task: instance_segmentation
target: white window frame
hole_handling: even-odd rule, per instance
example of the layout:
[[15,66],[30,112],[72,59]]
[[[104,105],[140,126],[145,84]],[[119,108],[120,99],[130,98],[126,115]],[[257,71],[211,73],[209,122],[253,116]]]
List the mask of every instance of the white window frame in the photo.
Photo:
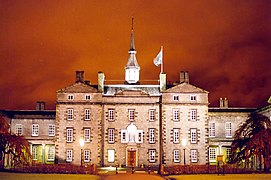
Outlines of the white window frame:
[[196,144],[197,142],[197,129],[195,128],[191,128],[190,131],[190,140],[191,144]]
[[177,95],[173,95],[173,101],[179,101],[179,96]]
[[71,108],[67,109],[67,120],[73,120],[73,109],[69,109]]
[[215,122],[210,122],[209,125],[209,137],[215,137]]
[[174,128],[173,131],[173,143],[175,144],[180,143],[180,129],[176,128]]
[[23,131],[22,124],[16,124],[15,127],[15,134],[18,136],[22,136],[23,132],[22,129]]
[[216,162],[216,155],[217,151],[216,153],[216,148],[210,147],[209,150],[209,162]]
[[197,110],[195,109],[191,109],[190,111],[191,121],[196,121],[197,119]]
[[68,162],[72,162],[73,158],[73,150],[71,149],[67,149],[66,152],[66,161]]
[[155,129],[153,128],[149,128],[149,142],[150,144],[154,144],[155,142]]
[[194,163],[198,162],[198,151],[196,149],[192,149],[190,150],[191,162]]
[[155,109],[150,109],[149,112],[149,121],[155,121]]
[[173,109],[172,112],[173,117],[173,121],[179,121],[180,119],[180,110],[178,109]]
[[225,122],[225,134],[226,138],[231,138],[232,136],[232,123],[230,122]]
[[179,149],[175,149],[174,151],[173,149],[173,162],[178,163],[180,162],[180,150]]
[[127,131],[128,130],[121,130],[121,143],[127,143],[128,142]]
[[114,109],[108,109],[108,120],[110,121],[114,121],[114,113],[115,115]]
[[67,128],[66,131],[66,142],[73,142],[73,128]]
[[33,160],[37,160],[38,154],[38,146],[36,145],[32,145],[32,158]]
[[67,96],[68,101],[69,100],[74,100],[74,95],[70,94]]
[[115,161],[115,150],[113,149],[108,149],[108,162],[112,162],[111,163]]
[[85,95],[85,100],[89,101],[90,99],[91,101],[91,95]]
[[90,162],[90,150],[84,150],[84,162]]
[[195,95],[190,95],[190,101],[196,101],[197,100],[197,96]]
[[48,135],[51,136],[55,136],[55,125],[53,124],[49,124],[48,127]]
[[150,163],[154,163],[155,161],[155,155],[156,151],[152,149],[150,150],[149,151],[149,161]]
[[39,136],[39,124],[32,124],[32,136]]
[[113,142],[114,144],[114,130],[116,129],[110,128],[108,130],[108,143],[112,144]]
[[85,120],[89,121],[90,120],[91,110],[89,109],[85,109]]
[[128,111],[129,121],[135,121],[135,110],[133,109],[129,109]]
[[136,137],[136,143],[143,143],[143,130],[137,130]]
[[232,153],[231,148],[226,148],[226,157],[229,161],[229,159]]
[[48,161],[54,161],[55,153],[55,147],[53,146],[49,146],[48,151]]
[[91,132],[90,128],[85,128],[84,131],[84,141],[86,142],[90,142],[90,136]]

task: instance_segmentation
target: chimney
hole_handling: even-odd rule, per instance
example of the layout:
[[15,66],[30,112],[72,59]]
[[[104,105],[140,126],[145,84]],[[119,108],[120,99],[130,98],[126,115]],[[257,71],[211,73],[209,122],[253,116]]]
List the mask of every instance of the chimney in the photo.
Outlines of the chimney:
[[80,82],[83,83],[84,83],[84,71],[76,71],[76,83]]
[[189,85],[189,75],[188,71],[181,71],[180,74],[180,83],[188,83]]
[[37,101],[36,104],[36,110],[39,111],[44,111],[45,109],[45,102],[41,101]]
[[222,99],[224,98],[220,98],[220,108],[228,108],[228,99],[226,98]]
[[90,85],[91,84],[89,80],[85,80],[85,84],[88,85]]
[[160,92],[162,92],[166,90],[166,73],[160,73],[159,77],[160,81]]
[[98,91],[103,93],[104,91],[104,86],[105,76],[103,72],[98,72]]

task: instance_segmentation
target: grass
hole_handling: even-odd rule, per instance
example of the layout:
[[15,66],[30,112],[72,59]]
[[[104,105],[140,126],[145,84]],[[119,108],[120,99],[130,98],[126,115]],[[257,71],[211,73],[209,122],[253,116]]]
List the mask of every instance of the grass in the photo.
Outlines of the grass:
[[177,180],[207,180],[211,179],[222,180],[271,180],[271,174],[231,174],[221,175],[211,174],[205,175],[205,174],[203,175],[179,175],[169,176],[170,178],[174,178]]
[[44,180],[82,180],[100,180],[100,177],[98,176],[93,175],[75,174],[38,174],[20,173],[12,173],[0,172],[0,179],[3,180],[37,180],[35,179]]

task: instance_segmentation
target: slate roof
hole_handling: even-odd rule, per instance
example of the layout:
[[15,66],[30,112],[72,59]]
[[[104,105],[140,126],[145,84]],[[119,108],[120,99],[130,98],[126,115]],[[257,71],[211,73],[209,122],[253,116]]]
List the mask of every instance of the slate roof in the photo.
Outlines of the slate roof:
[[209,93],[209,92],[195,86],[187,83],[182,83],[180,84],[179,84],[166,90],[165,92],[168,93]]
[[144,94],[147,94],[151,96],[160,96],[160,86],[158,85],[106,85],[108,86],[104,86],[104,95],[112,96],[118,94],[119,94],[123,91],[141,91],[143,95]]
[[97,89],[90,85],[84,83],[78,82],[74,84],[72,84],[72,85],[61,89],[56,92],[58,93],[94,93],[98,92]]

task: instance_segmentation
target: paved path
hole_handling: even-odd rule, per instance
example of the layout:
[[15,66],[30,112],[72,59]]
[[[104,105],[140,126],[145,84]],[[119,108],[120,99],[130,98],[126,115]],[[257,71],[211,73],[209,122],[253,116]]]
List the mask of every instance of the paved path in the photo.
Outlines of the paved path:
[[137,173],[133,174],[127,173],[126,174],[108,175],[103,175],[101,179],[104,180],[163,180],[163,178],[157,175],[141,174],[135,174]]

